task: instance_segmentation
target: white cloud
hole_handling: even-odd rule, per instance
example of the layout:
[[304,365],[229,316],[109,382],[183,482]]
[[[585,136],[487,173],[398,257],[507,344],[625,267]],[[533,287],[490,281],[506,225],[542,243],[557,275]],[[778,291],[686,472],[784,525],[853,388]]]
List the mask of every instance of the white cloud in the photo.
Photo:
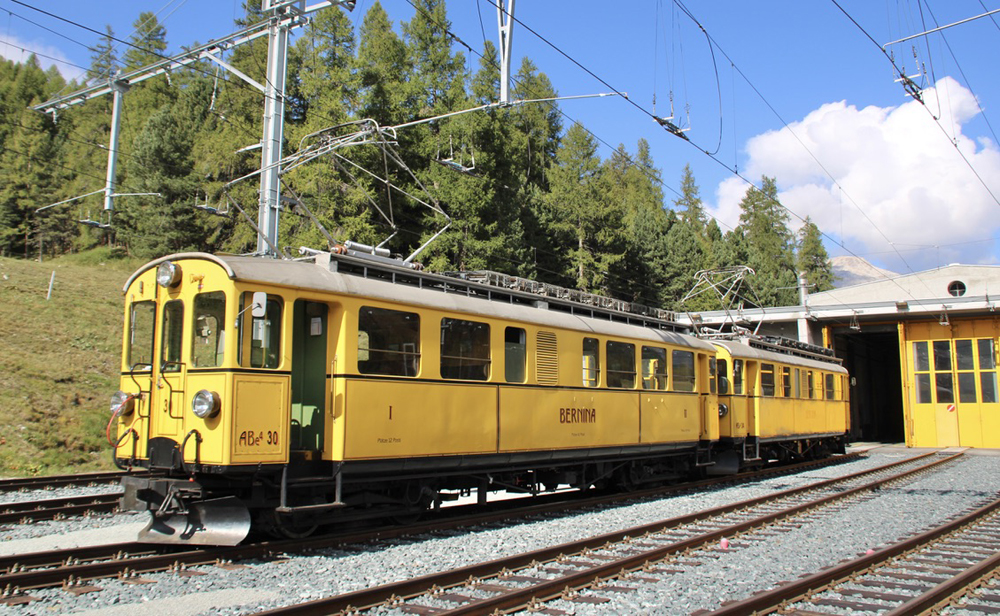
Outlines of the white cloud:
[[[1000,207],[976,176],[977,172],[995,196],[1000,197],[1000,153],[995,142],[983,137],[974,138],[962,134],[962,127],[980,113],[973,94],[948,76],[922,93],[927,109],[915,100],[892,108],[867,107],[860,109],[844,101],[825,104],[789,127],[752,137],[747,144],[748,162],[744,176],[756,182],[763,174],[777,179],[780,201],[801,217],[809,216],[827,234],[841,238],[855,254],[890,253],[875,260],[905,269],[892,252],[895,246],[915,271],[953,262],[997,263],[998,247],[991,242],[980,242],[1000,231]],[[728,225],[738,225],[739,203],[748,188],[742,180],[731,177],[718,185],[713,213]],[[928,109],[940,116],[940,125],[931,118]],[[840,252],[827,240],[827,248],[836,255]],[[969,165],[948,140],[953,139]],[[793,227],[801,225],[793,216]]]
[[74,79],[81,81],[84,75],[85,71],[71,64],[71,59],[58,48],[36,41],[25,41],[14,35],[5,34],[0,40],[0,57],[17,62],[25,62],[34,51],[40,65],[44,70],[55,65],[63,77],[68,81]]

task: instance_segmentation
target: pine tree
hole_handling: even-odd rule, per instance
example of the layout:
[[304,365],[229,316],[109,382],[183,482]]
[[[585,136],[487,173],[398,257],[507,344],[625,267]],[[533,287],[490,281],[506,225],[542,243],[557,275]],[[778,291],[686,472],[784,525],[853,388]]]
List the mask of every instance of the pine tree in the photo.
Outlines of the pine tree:
[[810,292],[822,292],[833,288],[834,276],[828,253],[823,245],[821,233],[818,227],[807,217],[804,224],[800,230],[797,255],[797,267],[800,272],[804,272],[807,283],[811,285]]
[[694,177],[689,164],[685,164],[681,185],[681,194],[674,202],[674,207],[682,221],[689,225],[696,233],[701,234],[704,230],[707,222],[707,218],[699,192],[699,188],[695,182]]
[[91,50],[91,65],[87,72],[87,79],[91,81],[103,81],[107,80],[113,76],[119,66],[116,53],[114,47],[114,32],[110,25],[106,25],[106,33]]
[[738,256],[745,256],[745,263],[755,270],[756,275],[750,282],[765,306],[794,305],[797,301],[797,279],[794,256],[794,236],[787,227],[788,215],[777,199],[777,188],[775,179],[764,176],[760,188],[750,187],[740,203],[741,213],[738,233],[743,241],[738,247]]

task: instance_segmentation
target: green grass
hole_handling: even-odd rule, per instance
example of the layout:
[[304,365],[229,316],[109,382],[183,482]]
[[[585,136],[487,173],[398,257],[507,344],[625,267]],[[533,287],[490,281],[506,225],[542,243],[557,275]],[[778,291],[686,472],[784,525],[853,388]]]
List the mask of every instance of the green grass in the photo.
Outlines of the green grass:
[[[123,313],[122,285],[139,264],[105,248],[42,262],[0,258],[0,476],[22,476],[113,469],[104,430],[109,414],[109,396],[117,389]],[[46,299],[52,272],[56,272],[50,300]]]

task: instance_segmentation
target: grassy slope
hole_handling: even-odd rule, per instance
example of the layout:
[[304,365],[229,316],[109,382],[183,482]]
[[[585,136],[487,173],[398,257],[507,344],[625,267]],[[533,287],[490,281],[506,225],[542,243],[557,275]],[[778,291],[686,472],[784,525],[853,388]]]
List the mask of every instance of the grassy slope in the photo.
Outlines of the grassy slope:
[[[43,262],[0,258],[0,475],[16,476],[111,469],[110,449],[104,437],[110,395],[117,389],[123,313],[121,287],[137,266],[137,262],[107,259],[109,253],[98,251]],[[56,273],[50,301],[45,300],[52,271]]]

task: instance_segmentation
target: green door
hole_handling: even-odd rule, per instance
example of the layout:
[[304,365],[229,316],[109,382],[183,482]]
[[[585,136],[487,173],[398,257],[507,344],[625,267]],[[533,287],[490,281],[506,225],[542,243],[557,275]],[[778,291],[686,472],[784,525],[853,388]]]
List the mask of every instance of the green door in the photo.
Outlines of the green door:
[[326,390],[328,309],[326,304],[304,300],[297,300],[294,306],[293,359],[291,379],[291,416],[290,445],[292,450],[303,450],[322,451],[323,441]]

